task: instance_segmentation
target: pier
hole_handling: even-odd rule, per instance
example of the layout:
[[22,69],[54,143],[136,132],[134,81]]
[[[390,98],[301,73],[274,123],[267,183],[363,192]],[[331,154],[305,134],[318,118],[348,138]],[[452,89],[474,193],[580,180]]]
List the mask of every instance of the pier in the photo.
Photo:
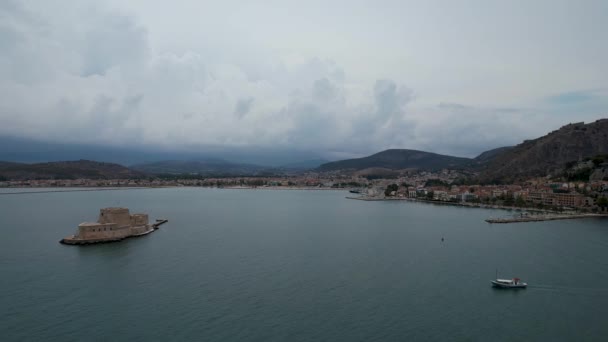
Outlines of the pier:
[[168,220],[166,219],[158,219],[157,218],[156,223],[152,224],[152,226],[154,230],[159,229],[159,226],[163,224],[168,222]]

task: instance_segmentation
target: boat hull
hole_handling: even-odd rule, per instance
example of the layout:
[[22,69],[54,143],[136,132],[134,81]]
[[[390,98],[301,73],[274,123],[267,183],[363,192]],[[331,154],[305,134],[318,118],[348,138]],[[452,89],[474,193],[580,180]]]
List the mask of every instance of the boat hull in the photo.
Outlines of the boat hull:
[[495,281],[491,281],[493,287],[497,288],[510,289],[524,289],[527,287],[527,283],[522,283],[512,284]]

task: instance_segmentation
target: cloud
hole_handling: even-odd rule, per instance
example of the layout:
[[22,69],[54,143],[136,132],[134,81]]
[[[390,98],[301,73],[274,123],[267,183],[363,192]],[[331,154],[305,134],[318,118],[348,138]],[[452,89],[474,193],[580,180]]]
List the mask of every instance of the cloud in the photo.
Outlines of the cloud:
[[547,116],[560,118],[564,124],[569,122],[590,121],[594,121],[599,118],[608,116],[608,88],[598,88],[589,90],[573,90],[555,94],[539,99],[538,104],[538,108],[543,108]]
[[[479,68],[458,69],[462,64],[438,59],[427,40],[418,46],[430,62],[447,65],[443,74],[413,55],[411,59],[396,44],[406,32],[388,33],[371,28],[361,31],[360,21],[344,19],[343,36],[312,30],[292,31],[288,24],[281,32],[269,21],[259,24],[253,34],[247,17],[219,4],[202,13],[197,2],[185,2],[183,6],[191,9],[176,19],[154,6],[138,7],[136,3],[113,1],[101,2],[84,0],[76,3],[59,0],[53,4],[0,1],[0,97],[0,134],[70,142],[125,145],[133,144],[154,145],[175,149],[191,147],[202,149],[220,146],[239,148],[265,148],[278,146],[340,156],[372,153],[387,148],[412,148],[469,156],[490,148],[541,135],[579,117],[589,120],[596,119],[608,105],[606,92],[548,91],[556,96],[541,94],[528,101],[514,101],[518,82],[506,83],[504,93],[486,74],[493,68],[481,62],[494,59],[479,58]],[[352,11],[369,12],[364,8],[349,8],[345,13]],[[334,18],[321,16],[319,25]],[[281,22],[285,17],[277,15],[272,18]]]
[[248,97],[246,98],[242,98],[238,100],[237,100],[235,108],[234,113],[237,118],[241,119],[250,111],[254,101],[254,97]]
[[[517,108],[505,107],[479,106],[442,102],[434,108],[426,108],[418,112],[415,120],[418,124],[415,134],[414,140],[421,149],[433,151],[438,153],[469,157],[473,157],[483,152],[494,148],[517,145],[525,140],[539,137],[568,123],[563,116],[548,114],[544,108],[526,107]],[[576,117],[581,121],[589,122],[597,119],[597,116],[584,114]]]
[[392,117],[397,114],[398,115],[403,112],[403,106],[409,102],[412,98],[410,89],[402,88],[397,89],[397,85],[391,80],[377,80],[374,86],[374,96],[377,108],[378,119],[384,121]]
[[313,94],[314,98],[320,101],[324,102],[332,100],[337,94],[337,90],[330,81],[326,78],[322,78],[314,81],[313,86]]
[[551,104],[560,105],[564,105],[577,104],[591,101],[597,98],[596,91],[571,91],[569,92],[562,93],[555,95],[551,96],[547,98],[547,102]]
[[136,68],[145,62],[149,52],[148,48],[147,31],[143,28],[137,25],[132,17],[119,13],[105,13],[96,17],[85,34],[82,54],[83,62],[82,76],[86,77],[93,75],[104,75],[109,68],[119,66],[123,68]]
[[[20,127],[26,135],[48,138],[97,143],[158,143],[168,145],[274,146],[277,142],[304,149],[345,149],[361,148],[370,151],[397,135],[401,121],[405,120],[405,107],[412,99],[410,90],[390,80],[377,80],[371,89],[362,91],[347,81],[346,73],[333,61],[313,58],[278,66],[263,78],[251,79],[240,65],[207,63],[201,54],[191,51],[183,53],[155,52],[150,46],[147,30],[130,15],[113,11],[94,11],[82,20],[86,30],[74,40],[66,41],[61,37],[29,31],[31,45],[45,46],[45,50],[36,56],[38,61],[48,60],[55,65],[48,68],[55,75],[34,80],[26,87],[18,86],[14,80],[2,80],[2,87],[14,94],[4,103],[3,114],[11,111],[20,112],[20,118],[10,125]],[[66,62],[64,50],[73,51],[69,58],[78,67]],[[352,88],[367,94],[355,99]],[[29,100],[36,92],[44,95],[35,102]],[[81,44],[70,46],[75,40]],[[61,119],[61,126],[55,122]]]

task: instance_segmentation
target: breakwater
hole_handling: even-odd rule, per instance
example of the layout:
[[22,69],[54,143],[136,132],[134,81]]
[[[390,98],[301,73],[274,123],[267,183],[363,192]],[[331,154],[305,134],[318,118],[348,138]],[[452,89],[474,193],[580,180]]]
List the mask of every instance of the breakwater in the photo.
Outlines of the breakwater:
[[346,199],[349,199],[365,201],[406,201],[426,203],[437,205],[443,205],[464,207],[471,208],[496,209],[500,209],[512,211],[523,211],[540,213],[553,214],[558,212],[545,209],[541,209],[528,207],[520,207],[499,205],[478,203],[462,202],[442,201],[405,197],[385,197],[365,196],[366,195],[357,197],[351,196],[346,196]]
[[500,218],[492,218],[484,220],[489,223],[512,223],[535,222],[555,220],[579,219],[583,218],[601,217],[606,215],[594,214],[574,214],[570,215],[550,215],[528,216],[522,217]]
[[421,199],[404,197],[385,197],[363,196],[353,197],[355,196],[346,196],[347,199],[366,201],[405,201],[420,202],[439,205],[445,205],[471,208],[494,209],[500,209],[504,210],[537,213],[537,215],[527,215],[518,217],[496,218],[491,218],[484,220],[489,223],[512,223],[535,222],[555,220],[577,219],[595,217],[608,217],[608,215],[587,213],[585,214],[564,214],[559,212],[543,209],[520,207],[516,207],[496,205],[476,203],[468,203],[456,202],[438,201]]

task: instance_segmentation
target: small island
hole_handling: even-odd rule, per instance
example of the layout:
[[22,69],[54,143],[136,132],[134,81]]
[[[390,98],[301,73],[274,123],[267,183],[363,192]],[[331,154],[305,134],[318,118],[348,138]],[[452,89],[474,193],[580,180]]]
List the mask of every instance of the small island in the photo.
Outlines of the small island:
[[98,222],[84,222],[78,225],[77,233],[61,240],[60,243],[71,245],[79,245],[100,243],[120,241],[126,238],[146,235],[156,230],[159,226],[168,220],[159,220],[154,224],[149,224],[148,214],[130,214],[129,208],[104,208],[100,210]]

